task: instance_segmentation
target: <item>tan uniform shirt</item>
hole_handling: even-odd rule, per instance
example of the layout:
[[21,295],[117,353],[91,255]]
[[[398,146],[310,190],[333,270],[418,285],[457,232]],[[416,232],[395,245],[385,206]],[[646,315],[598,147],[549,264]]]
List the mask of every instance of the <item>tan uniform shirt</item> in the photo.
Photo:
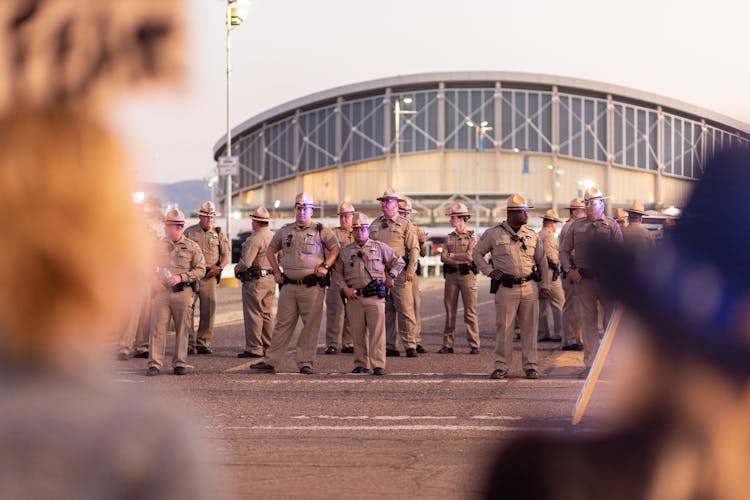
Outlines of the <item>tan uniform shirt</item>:
[[213,227],[207,230],[203,230],[198,223],[184,230],[184,237],[185,237],[197,243],[203,253],[206,267],[217,266],[224,267],[227,263],[230,250],[226,235],[222,232],[217,232],[216,228]]
[[315,273],[317,269],[324,261],[324,249],[331,250],[338,245],[336,238],[332,230],[314,221],[310,221],[307,225],[300,227],[294,222],[285,225],[274,234],[269,245],[270,248],[276,251],[281,251],[280,266],[283,270],[284,275],[293,280],[299,280],[307,275]]
[[638,252],[654,247],[655,241],[653,234],[639,223],[630,223],[622,232],[623,241],[625,246],[633,249]]
[[[592,267],[591,244],[595,239],[602,238],[612,241],[622,242],[622,233],[620,227],[614,219],[604,216],[603,218],[592,221],[586,217],[578,219],[572,223],[560,245],[560,259],[563,269],[567,270],[569,267],[588,268]],[[571,253],[574,249],[575,253],[574,259]]]
[[[485,231],[473,250],[473,259],[479,269],[483,274],[488,275],[495,269],[500,270],[503,274],[510,275],[516,278],[525,278],[533,272],[533,267],[536,266],[541,274],[540,288],[549,289],[548,265],[543,247],[536,233],[526,225],[521,226],[517,233],[505,221]],[[489,251],[491,255],[492,265],[488,264],[484,257]]]
[[342,248],[349,244],[355,242],[354,237],[351,231],[348,231],[341,227],[333,228],[333,232],[339,244],[340,248]]
[[166,238],[161,238],[158,250],[157,261],[162,278],[166,269],[173,275],[179,275],[182,282],[188,283],[202,279],[205,274],[205,262],[203,254],[198,244],[183,235],[176,243]]
[[420,253],[419,243],[416,231],[411,229],[413,226],[410,221],[398,215],[396,215],[391,219],[381,216],[374,220],[370,226],[370,239],[383,242],[396,251],[405,260],[409,260],[408,266],[405,270],[406,272],[415,273]]
[[271,267],[267,257],[266,250],[272,240],[273,234],[268,227],[261,227],[255,231],[243,242],[242,249],[242,257],[235,267],[235,272],[242,272],[246,271],[255,265],[260,269],[270,270]]
[[367,285],[372,279],[383,281],[387,272],[397,275],[401,272],[405,265],[404,261],[394,250],[384,243],[368,239],[361,248],[357,243],[352,243],[342,248],[335,265],[333,279],[341,290],[346,287],[353,288],[361,288]]
[[462,232],[454,231],[447,236],[443,252],[440,253],[441,261],[445,264],[455,266],[460,262],[473,262],[472,253],[478,239],[475,233],[469,229]]
[[559,250],[558,243],[553,234],[548,229],[544,228],[539,231],[539,237],[545,250],[545,253],[549,263],[559,266],[560,262],[559,255]]

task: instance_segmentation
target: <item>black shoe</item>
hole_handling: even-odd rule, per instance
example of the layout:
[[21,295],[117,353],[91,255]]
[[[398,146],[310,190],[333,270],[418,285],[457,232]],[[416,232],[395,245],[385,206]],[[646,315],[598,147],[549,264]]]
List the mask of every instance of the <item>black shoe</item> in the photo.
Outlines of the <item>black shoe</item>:
[[499,369],[495,369],[492,373],[490,377],[492,379],[502,379],[506,378],[508,373],[507,370]]
[[264,356],[247,351],[244,351],[242,352],[237,354],[238,359],[239,358],[260,358]]
[[583,347],[580,343],[576,343],[567,345],[561,347],[561,350],[566,351],[583,351]]
[[142,351],[144,352],[137,353],[132,357],[136,358],[147,359],[149,358],[149,351]]
[[302,374],[309,375],[313,374],[313,369],[309,366],[304,366],[300,368],[299,373]]
[[389,357],[398,357],[400,356],[400,352],[398,350],[394,349],[387,349],[386,352],[386,356]]
[[472,347],[470,351],[470,354],[475,355],[480,353],[480,351],[478,347]]
[[121,361],[124,361],[129,359],[129,355],[126,353],[118,353],[117,355],[117,359]]
[[184,366],[177,366],[173,368],[173,371],[174,375],[186,375],[188,371],[186,367]]
[[533,369],[528,369],[525,371],[525,375],[527,379],[537,379],[539,378],[539,374],[537,370],[532,368]]
[[336,354],[337,352],[337,348],[333,346],[329,346],[325,349],[324,354],[331,355]]
[[437,350],[438,353],[443,354],[450,354],[454,353],[454,349],[451,347],[442,347],[438,352]]
[[147,376],[155,376],[159,374],[159,369],[154,366],[151,366],[147,368],[146,373]]
[[261,372],[265,372],[272,373],[275,371],[275,368],[271,365],[262,361],[260,362],[250,366],[250,369]]
[[558,336],[548,337],[548,341],[553,342],[561,342],[562,340],[562,338]]
[[422,354],[423,354],[427,352],[425,349],[421,344],[417,344],[416,349],[417,353]]
[[209,347],[203,346],[197,346],[196,351],[197,349],[197,354],[208,355],[213,353],[213,352]]
[[341,349],[342,354],[343,353],[352,354],[354,351],[354,347],[352,346],[346,346]]
[[384,369],[380,367],[376,367],[375,369],[374,367],[373,374],[375,376],[383,376],[385,373]]
[[369,373],[369,370],[364,367],[360,366],[358,366],[353,369],[352,373],[358,374],[365,373]]
[[187,352],[188,355],[195,355],[196,353],[196,349],[193,347],[189,347],[188,351]]
[[407,349],[406,350],[406,357],[417,357],[418,355],[417,350],[414,348],[409,348]]

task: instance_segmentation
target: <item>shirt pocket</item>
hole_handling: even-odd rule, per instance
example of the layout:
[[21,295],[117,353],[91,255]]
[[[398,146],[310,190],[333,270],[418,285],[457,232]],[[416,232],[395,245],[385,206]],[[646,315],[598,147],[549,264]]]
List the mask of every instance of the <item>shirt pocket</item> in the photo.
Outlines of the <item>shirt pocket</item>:
[[175,253],[174,253],[172,258],[175,268],[182,270],[189,270],[191,266],[192,257],[192,253],[186,250],[179,250]]
[[317,255],[322,253],[322,247],[320,243],[315,234],[309,233],[305,235],[301,251],[303,254],[312,255]]
[[372,251],[367,254],[367,268],[374,278],[376,278],[380,275],[384,274],[384,266],[381,253],[376,251]]

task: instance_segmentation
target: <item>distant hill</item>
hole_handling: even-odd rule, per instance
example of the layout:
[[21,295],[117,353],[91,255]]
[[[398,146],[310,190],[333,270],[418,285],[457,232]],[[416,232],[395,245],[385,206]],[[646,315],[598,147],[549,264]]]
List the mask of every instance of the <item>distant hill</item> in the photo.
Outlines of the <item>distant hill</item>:
[[164,211],[169,208],[179,208],[189,217],[190,213],[198,209],[204,201],[213,199],[212,194],[205,181],[199,180],[190,180],[167,184],[145,183],[141,184],[141,189],[144,191],[146,198],[158,198]]

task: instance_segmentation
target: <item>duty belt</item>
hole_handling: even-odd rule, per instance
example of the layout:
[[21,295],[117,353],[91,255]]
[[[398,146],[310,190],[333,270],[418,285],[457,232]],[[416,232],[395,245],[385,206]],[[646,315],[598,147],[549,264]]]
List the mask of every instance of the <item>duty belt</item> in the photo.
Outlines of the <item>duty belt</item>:
[[260,277],[264,277],[269,275],[273,275],[274,272],[273,269],[262,269],[258,272],[260,273]]

